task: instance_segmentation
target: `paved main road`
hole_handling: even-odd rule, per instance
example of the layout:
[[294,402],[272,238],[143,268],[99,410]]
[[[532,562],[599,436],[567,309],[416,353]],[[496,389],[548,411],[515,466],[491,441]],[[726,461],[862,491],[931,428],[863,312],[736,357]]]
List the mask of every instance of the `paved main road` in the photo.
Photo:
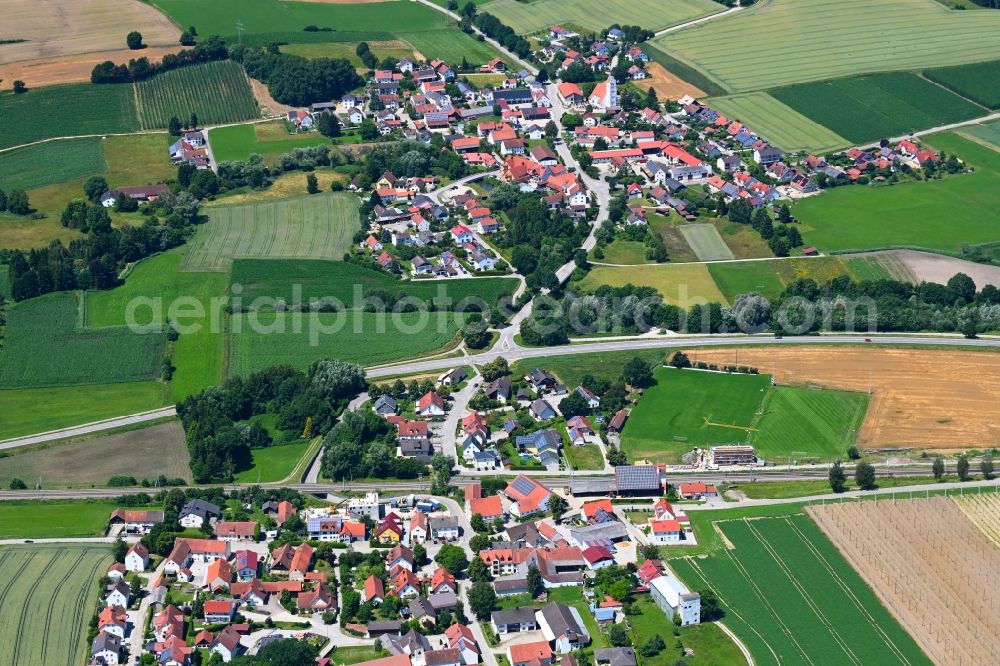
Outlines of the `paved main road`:
[[[374,378],[446,370],[462,363],[483,364],[503,355],[510,362],[534,358],[544,358],[557,355],[588,354],[653,349],[755,345],[840,344],[905,345],[918,344],[957,347],[1000,348],[1000,337],[983,337],[975,339],[940,335],[852,335],[788,336],[781,338],[742,335],[729,337],[716,335],[644,337],[572,344],[552,347],[522,347],[515,341],[513,327],[508,327],[496,345],[490,350],[462,358],[449,356],[366,368],[367,377]],[[0,441],[0,450],[91,434],[172,416],[176,414],[174,406],[161,409],[29,436]],[[521,318],[528,312],[522,309]]]

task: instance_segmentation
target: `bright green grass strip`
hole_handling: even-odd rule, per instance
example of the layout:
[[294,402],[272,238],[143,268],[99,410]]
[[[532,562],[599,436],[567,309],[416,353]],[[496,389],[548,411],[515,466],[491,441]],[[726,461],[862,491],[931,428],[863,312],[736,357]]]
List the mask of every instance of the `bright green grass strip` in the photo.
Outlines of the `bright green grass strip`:
[[0,93],[0,149],[52,137],[136,131],[139,127],[131,84],[114,84],[98,85],[86,83],[38,88],[19,95],[7,92]]
[[[22,501],[16,500],[0,502],[0,538],[52,538],[91,537],[102,536],[106,529],[111,511],[116,507],[113,503],[98,501]],[[25,480],[30,484],[32,480]]]
[[0,390],[0,439],[12,438],[160,408],[167,404],[166,386],[158,381],[7,390]]
[[250,468],[240,472],[236,476],[236,481],[243,483],[266,483],[282,481],[290,474],[309,448],[310,440],[251,450],[252,459]]

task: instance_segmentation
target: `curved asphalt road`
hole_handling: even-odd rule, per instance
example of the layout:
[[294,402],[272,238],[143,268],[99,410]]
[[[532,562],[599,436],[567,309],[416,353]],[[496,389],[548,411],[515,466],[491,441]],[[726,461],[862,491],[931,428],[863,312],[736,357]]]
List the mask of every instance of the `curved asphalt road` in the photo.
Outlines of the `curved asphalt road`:
[[[907,345],[917,344],[955,347],[988,348],[1000,347],[1000,338],[988,337],[973,339],[958,337],[915,335],[847,335],[791,336],[780,338],[760,336],[740,336],[728,337],[713,335],[693,337],[667,336],[591,342],[549,347],[522,347],[512,337],[501,335],[501,340],[488,351],[463,357],[444,357],[366,368],[367,377],[374,378],[446,370],[463,363],[484,364],[502,355],[510,362],[534,358],[545,358],[549,356],[600,353],[635,350],[702,347],[812,344],[834,345],[838,344]],[[59,440],[91,434],[174,416],[176,409],[172,406],[160,409],[43,433],[0,441],[0,450]]]

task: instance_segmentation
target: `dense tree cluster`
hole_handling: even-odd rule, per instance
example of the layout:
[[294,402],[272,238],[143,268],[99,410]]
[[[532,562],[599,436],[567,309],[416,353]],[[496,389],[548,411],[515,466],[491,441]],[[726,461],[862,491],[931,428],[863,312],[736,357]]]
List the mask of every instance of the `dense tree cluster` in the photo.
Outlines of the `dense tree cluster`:
[[336,417],[344,404],[365,388],[363,368],[331,359],[315,361],[305,373],[286,366],[273,367],[252,374],[245,378],[233,377],[220,387],[213,387],[185,400],[176,407],[185,427],[193,477],[199,483],[229,480],[238,472],[249,467],[251,449],[270,445],[272,439],[264,429],[246,422],[253,417],[266,413],[277,414],[277,428],[292,438],[300,436],[309,422],[313,434],[323,434],[333,428]]
[[434,176],[456,179],[466,175],[466,166],[463,159],[453,151],[442,151],[438,148],[415,141],[402,141],[378,146],[367,155],[363,175],[369,183],[377,182],[387,170],[400,178]]
[[521,58],[528,56],[532,50],[528,40],[514,32],[514,30],[489,13],[481,12],[473,20],[474,26],[487,36],[495,40]]
[[343,419],[326,435],[322,468],[325,475],[335,481],[370,477],[377,478],[415,478],[426,473],[426,465],[412,458],[396,458],[396,432],[390,424],[370,409],[345,413]]
[[230,57],[243,65],[249,76],[266,84],[272,97],[278,102],[295,106],[307,106],[316,102],[324,102],[340,98],[343,94],[361,85],[364,81],[357,73],[353,65],[345,58],[332,59],[328,58],[309,59],[289,54],[277,53],[257,47],[234,47],[230,53]]
[[537,195],[523,194],[514,199],[513,205],[505,210],[510,221],[496,238],[496,242],[502,247],[512,249],[512,263],[520,274],[525,275],[529,288],[536,289],[543,287],[554,288],[559,285],[554,272],[572,258],[575,251],[582,243],[587,233],[587,226],[583,223],[576,223],[562,212],[549,210]]
[[226,60],[229,56],[229,51],[221,37],[213,35],[191,49],[184,49],[175,54],[165,54],[159,64],[152,63],[145,57],[130,60],[127,64],[116,64],[112,61],[105,61],[95,66],[92,71],[91,80],[95,84],[128,82],[144,80],[158,73],[190,65],[218,60]]

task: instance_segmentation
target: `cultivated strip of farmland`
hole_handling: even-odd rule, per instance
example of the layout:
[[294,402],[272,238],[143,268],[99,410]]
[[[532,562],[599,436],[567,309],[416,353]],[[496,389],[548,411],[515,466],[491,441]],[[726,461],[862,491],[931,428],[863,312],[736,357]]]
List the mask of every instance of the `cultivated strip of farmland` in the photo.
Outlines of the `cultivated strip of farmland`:
[[340,259],[349,247],[354,233],[359,227],[357,197],[345,194],[322,194],[241,205],[212,207],[206,209],[210,221],[201,226],[191,241],[182,266],[183,271],[219,272],[227,270],[234,258],[293,258]]
[[911,69],[979,62],[994,57],[1000,47],[1000,12],[954,11],[932,0],[769,0],[739,12],[656,38],[652,43],[673,56],[690,63],[724,87],[735,92],[759,90],[787,84],[846,76],[866,72]]
[[944,496],[922,499],[874,502],[850,502],[809,506],[806,510],[879,596],[886,606],[917,640],[928,655],[938,664],[998,663],[1000,659],[1000,590],[989,583],[989,573],[1000,568],[1000,549],[970,522],[955,503]]
[[139,118],[143,129],[167,128],[171,116],[183,120],[196,113],[201,124],[213,124],[253,119],[259,116],[259,110],[242,67],[233,61],[219,61],[184,67],[160,74],[135,84],[138,100]]
[[86,653],[85,636],[87,619],[93,610],[97,577],[110,560],[110,552],[106,546],[60,544],[56,546],[0,546],[0,632],[9,639],[0,642],[0,663],[11,666],[43,664],[47,666],[74,666],[84,661]]
[[1000,495],[991,493],[984,495],[965,495],[952,498],[960,509],[979,530],[995,544],[1000,548]]
[[850,664],[925,664],[929,662],[906,632],[897,624],[810,519],[800,514],[786,517],[724,521],[716,524],[734,548],[704,559],[675,560],[670,564],[694,589],[713,587],[725,607],[727,625],[747,644],[758,664],[809,664],[814,666]]

